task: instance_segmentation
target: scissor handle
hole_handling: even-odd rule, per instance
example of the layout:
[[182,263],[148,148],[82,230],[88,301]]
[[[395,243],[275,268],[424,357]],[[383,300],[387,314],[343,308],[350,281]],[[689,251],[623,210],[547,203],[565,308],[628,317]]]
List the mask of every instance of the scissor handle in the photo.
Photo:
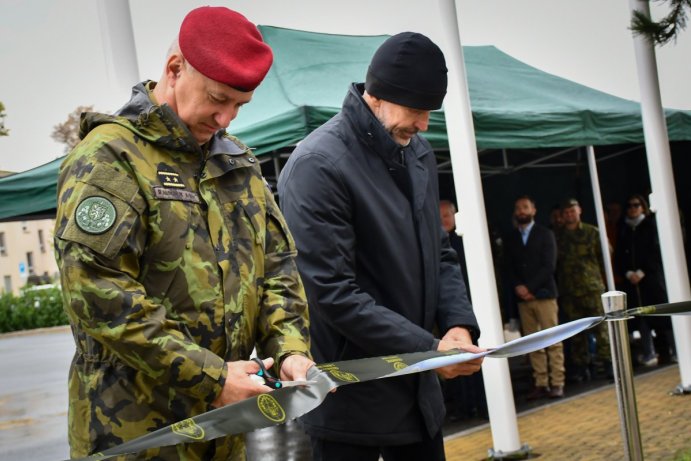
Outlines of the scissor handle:
[[256,357],[251,360],[257,363],[260,368],[260,370],[255,374],[263,379],[265,385],[273,389],[279,389],[283,386],[279,379],[273,377],[269,373],[264,364],[262,360]]

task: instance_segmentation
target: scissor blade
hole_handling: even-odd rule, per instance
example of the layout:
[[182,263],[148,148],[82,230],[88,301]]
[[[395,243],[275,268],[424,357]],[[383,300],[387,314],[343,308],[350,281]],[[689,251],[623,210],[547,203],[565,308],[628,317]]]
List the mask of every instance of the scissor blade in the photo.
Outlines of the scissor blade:
[[287,387],[304,386],[308,386],[313,384],[317,384],[317,380],[299,380],[295,381],[280,381],[281,385],[281,387]]

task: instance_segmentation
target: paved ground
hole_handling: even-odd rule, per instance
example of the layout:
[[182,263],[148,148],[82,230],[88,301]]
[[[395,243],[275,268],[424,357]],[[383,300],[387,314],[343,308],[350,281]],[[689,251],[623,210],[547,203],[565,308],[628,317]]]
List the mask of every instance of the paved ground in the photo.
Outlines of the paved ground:
[[[0,461],[21,460],[56,461],[68,458],[66,409],[67,405],[66,386],[67,371],[74,349],[69,328],[56,328],[20,335],[0,335]],[[533,448],[533,456],[546,461],[624,460],[615,389],[605,381],[594,382],[578,387],[567,388],[567,395],[573,396],[556,403],[540,402],[527,403],[519,397],[528,388],[523,385],[521,362],[519,358],[511,367],[517,406],[520,440]],[[691,396],[670,396],[667,392],[679,384],[678,368],[673,365],[636,376],[635,385],[645,460],[671,460],[678,449],[691,449]],[[309,460],[309,446],[305,436],[295,423],[262,430],[248,435],[248,448],[250,461],[292,460],[297,461]],[[489,426],[483,420],[447,421],[445,428],[448,461],[477,461],[485,459],[492,442]]]
[[74,350],[74,344],[69,329],[65,327],[36,331],[26,334],[0,335],[0,460],[58,461],[70,457],[67,445],[67,373]]
[[[545,460],[593,461],[624,460],[624,452],[619,421],[616,393],[613,384],[602,388],[519,414],[518,425],[521,443],[531,445],[535,457]],[[667,393],[679,384],[679,369],[673,365],[638,376],[634,380],[644,459],[656,461],[673,460],[676,450],[691,449],[691,395],[673,396]],[[475,461],[485,459],[492,444],[491,432],[486,425],[451,436],[446,439],[447,461]]]

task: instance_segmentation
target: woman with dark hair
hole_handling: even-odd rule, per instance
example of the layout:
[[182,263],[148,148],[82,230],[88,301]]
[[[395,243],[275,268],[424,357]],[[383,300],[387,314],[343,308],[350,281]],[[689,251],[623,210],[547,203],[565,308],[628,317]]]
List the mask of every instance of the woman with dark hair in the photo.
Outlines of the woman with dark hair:
[[[654,215],[650,211],[647,202],[641,194],[632,194],[626,202],[624,223],[621,228],[614,256],[614,269],[621,279],[628,298],[628,307],[637,307],[667,302],[667,297],[658,236]],[[644,366],[654,366],[658,364],[658,356],[655,346],[657,342],[661,360],[670,360],[673,354],[672,349],[674,345],[671,322],[668,317],[637,317],[641,337],[643,353],[639,360]],[[656,341],[653,340],[652,330],[655,331]]]

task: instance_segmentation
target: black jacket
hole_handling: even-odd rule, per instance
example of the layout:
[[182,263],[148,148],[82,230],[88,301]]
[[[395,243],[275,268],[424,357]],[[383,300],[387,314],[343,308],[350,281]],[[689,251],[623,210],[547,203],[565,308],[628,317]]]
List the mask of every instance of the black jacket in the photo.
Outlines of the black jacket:
[[[417,135],[405,149],[398,146],[362,100],[362,85],[352,85],[340,113],[308,136],[294,151],[279,178],[278,187],[281,206],[298,248],[298,267],[304,282],[310,307],[310,328],[314,358],[319,363],[435,349],[438,343],[431,332],[436,324],[442,333],[453,326],[466,325],[479,335],[475,318],[468,300],[456,257],[440,224],[436,160],[429,143]],[[440,429],[444,414],[443,401],[437,376],[432,372],[345,386],[326,398],[322,405],[301,419],[307,432],[322,438],[366,444],[403,444],[419,440],[425,427],[432,436]],[[405,156],[406,167],[398,163],[402,150]]]
[[[614,270],[623,280],[623,288],[627,295],[629,308],[667,302],[666,288],[662,263],[660,245],[654,215],[649,215],[634,228],[623,222],[615,249],[614,262]],[[625,276],[628,271],[635,271],[641,269],[645,275],[638,285],[632,285]]]
[[526,245],[523,244],[521,233],[518,229],[512,230],[507,239],[506,244],[508,271],[510,275],[511,286],[515,288],[518,285],[526,285],[530,292],[538,299],[549,299],[556,298],[558,294],[554,275],[557,261],[557,250],[555,236],[550,229],[535,223],[528,237]]

